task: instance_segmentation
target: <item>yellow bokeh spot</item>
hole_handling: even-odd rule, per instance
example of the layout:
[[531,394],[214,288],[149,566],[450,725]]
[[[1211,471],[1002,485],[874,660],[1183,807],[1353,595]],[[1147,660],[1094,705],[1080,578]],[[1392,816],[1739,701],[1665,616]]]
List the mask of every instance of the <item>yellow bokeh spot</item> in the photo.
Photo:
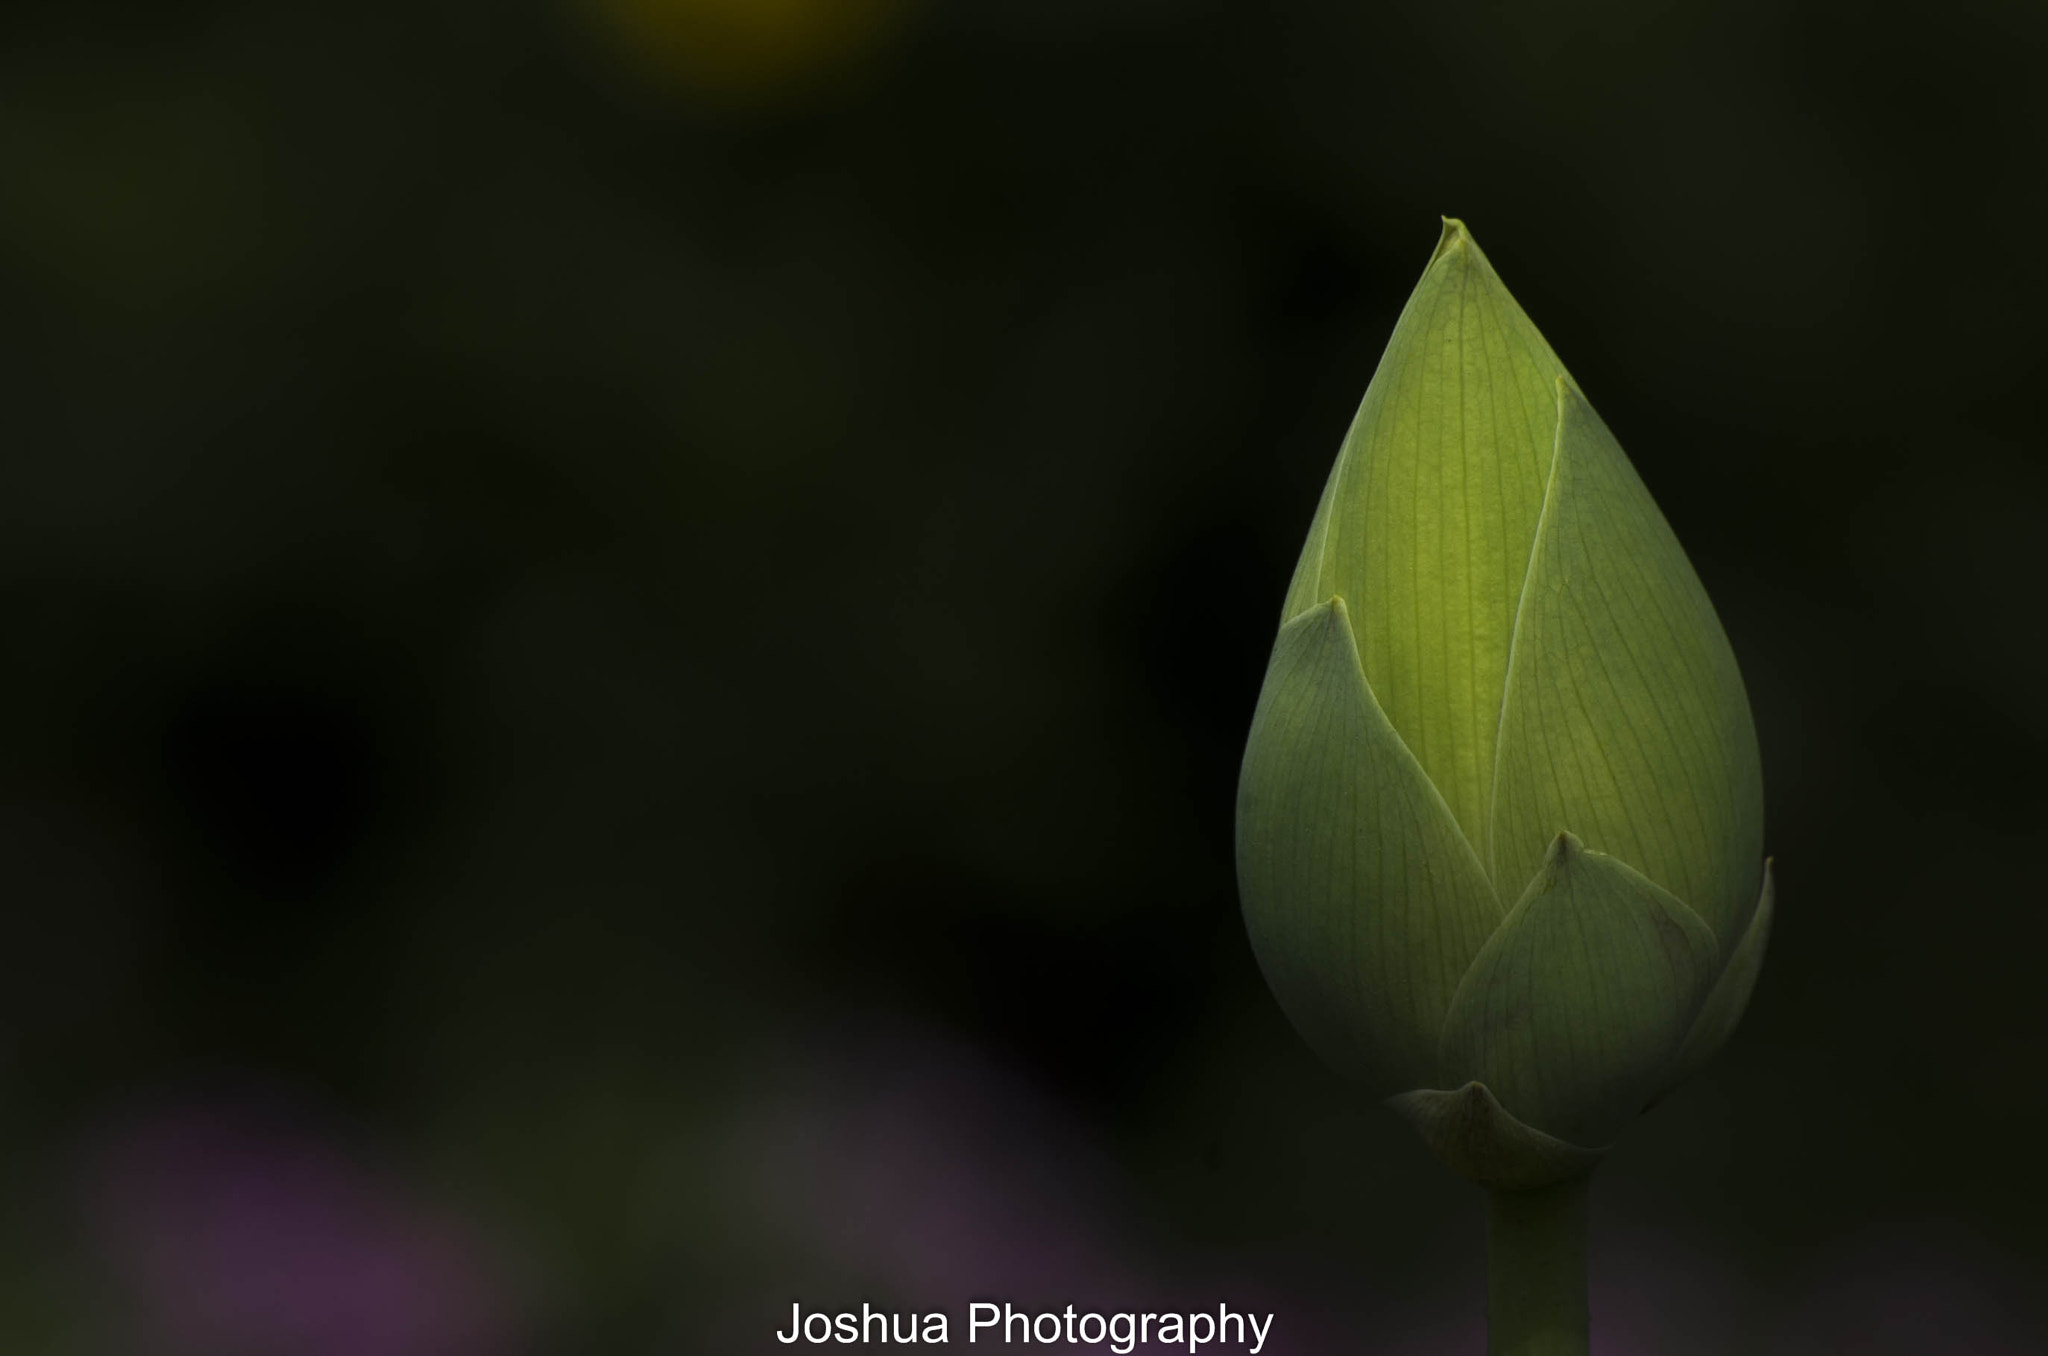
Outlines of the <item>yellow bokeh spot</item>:
[[861,64],[897,29],[908,0],[578,0],[580,6],[601,23],[614,43],[625,48],[646,75],[725,102],[750,104],[769,101]]

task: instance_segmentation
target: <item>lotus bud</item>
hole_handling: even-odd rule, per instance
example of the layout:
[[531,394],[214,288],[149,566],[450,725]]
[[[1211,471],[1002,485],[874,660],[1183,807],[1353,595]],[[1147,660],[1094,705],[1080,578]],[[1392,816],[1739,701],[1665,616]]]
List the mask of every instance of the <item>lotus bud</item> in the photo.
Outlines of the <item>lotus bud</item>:
[[1584,1175],[1634,1116],[1700,1066],[1738,1022],[1757,974],[1772,917],[1756,733],[1733,653],[1698,577],[1619,444],[1459,221],[1450,220],[1397,325],[1328,478],[1290,587],[1244,755],[1237,810],[1237,863],[1246,924],[1261,968],[1285,1011],[1314,1049],[1399,1109],[1451,1167],[1496,1191],[1528,1191]]

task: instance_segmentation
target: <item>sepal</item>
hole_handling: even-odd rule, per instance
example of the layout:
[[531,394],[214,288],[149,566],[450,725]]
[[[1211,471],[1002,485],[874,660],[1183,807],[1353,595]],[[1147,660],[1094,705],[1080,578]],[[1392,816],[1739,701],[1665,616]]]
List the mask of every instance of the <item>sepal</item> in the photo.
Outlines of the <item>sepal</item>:
[[1387,1104],[1410,1122],[1443,1164],[1470,1180],[1493,1191],[1531,1191],[1591,1172],[1605,1154],[1605,1147],[1591,1148],[1569,1143],[1525,1124],[1506,1111],[1485,1084],[1474,1081],[1455,1091],[1420,1089],[1390,1097]]

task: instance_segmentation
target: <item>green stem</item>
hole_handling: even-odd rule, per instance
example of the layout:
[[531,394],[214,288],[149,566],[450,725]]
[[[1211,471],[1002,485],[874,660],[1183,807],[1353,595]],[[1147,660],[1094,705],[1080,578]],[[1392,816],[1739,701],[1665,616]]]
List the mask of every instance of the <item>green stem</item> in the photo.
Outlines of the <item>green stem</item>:
[[1587,1293],[1587,1176],[1581,1176],[1536,1191],[1488,1193],[1488,1356],[1589,1356],[1589,1320]]

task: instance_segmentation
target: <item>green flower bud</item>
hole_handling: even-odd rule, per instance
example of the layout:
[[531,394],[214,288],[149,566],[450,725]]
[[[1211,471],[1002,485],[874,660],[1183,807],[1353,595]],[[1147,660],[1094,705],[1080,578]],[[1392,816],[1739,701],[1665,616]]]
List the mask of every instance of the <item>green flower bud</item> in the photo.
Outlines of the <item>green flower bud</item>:
[[1704,1062],[1738,1022],[1761,961],[1771,910],[1756,735],[1736,662],[1708,598],[1669,527],[1614,438],[1459,221],[1446,220],[1440,243],[1403,312],[1334,465],[1295,572],[1245,752],[1238,802],[1238,869],[1248,929],[1264,974],[1299,1031],[1327,1059],[1392,1101],[1451,1166],[1493,1188],[1530,1188],[1586,1171],[1630,1119]]

